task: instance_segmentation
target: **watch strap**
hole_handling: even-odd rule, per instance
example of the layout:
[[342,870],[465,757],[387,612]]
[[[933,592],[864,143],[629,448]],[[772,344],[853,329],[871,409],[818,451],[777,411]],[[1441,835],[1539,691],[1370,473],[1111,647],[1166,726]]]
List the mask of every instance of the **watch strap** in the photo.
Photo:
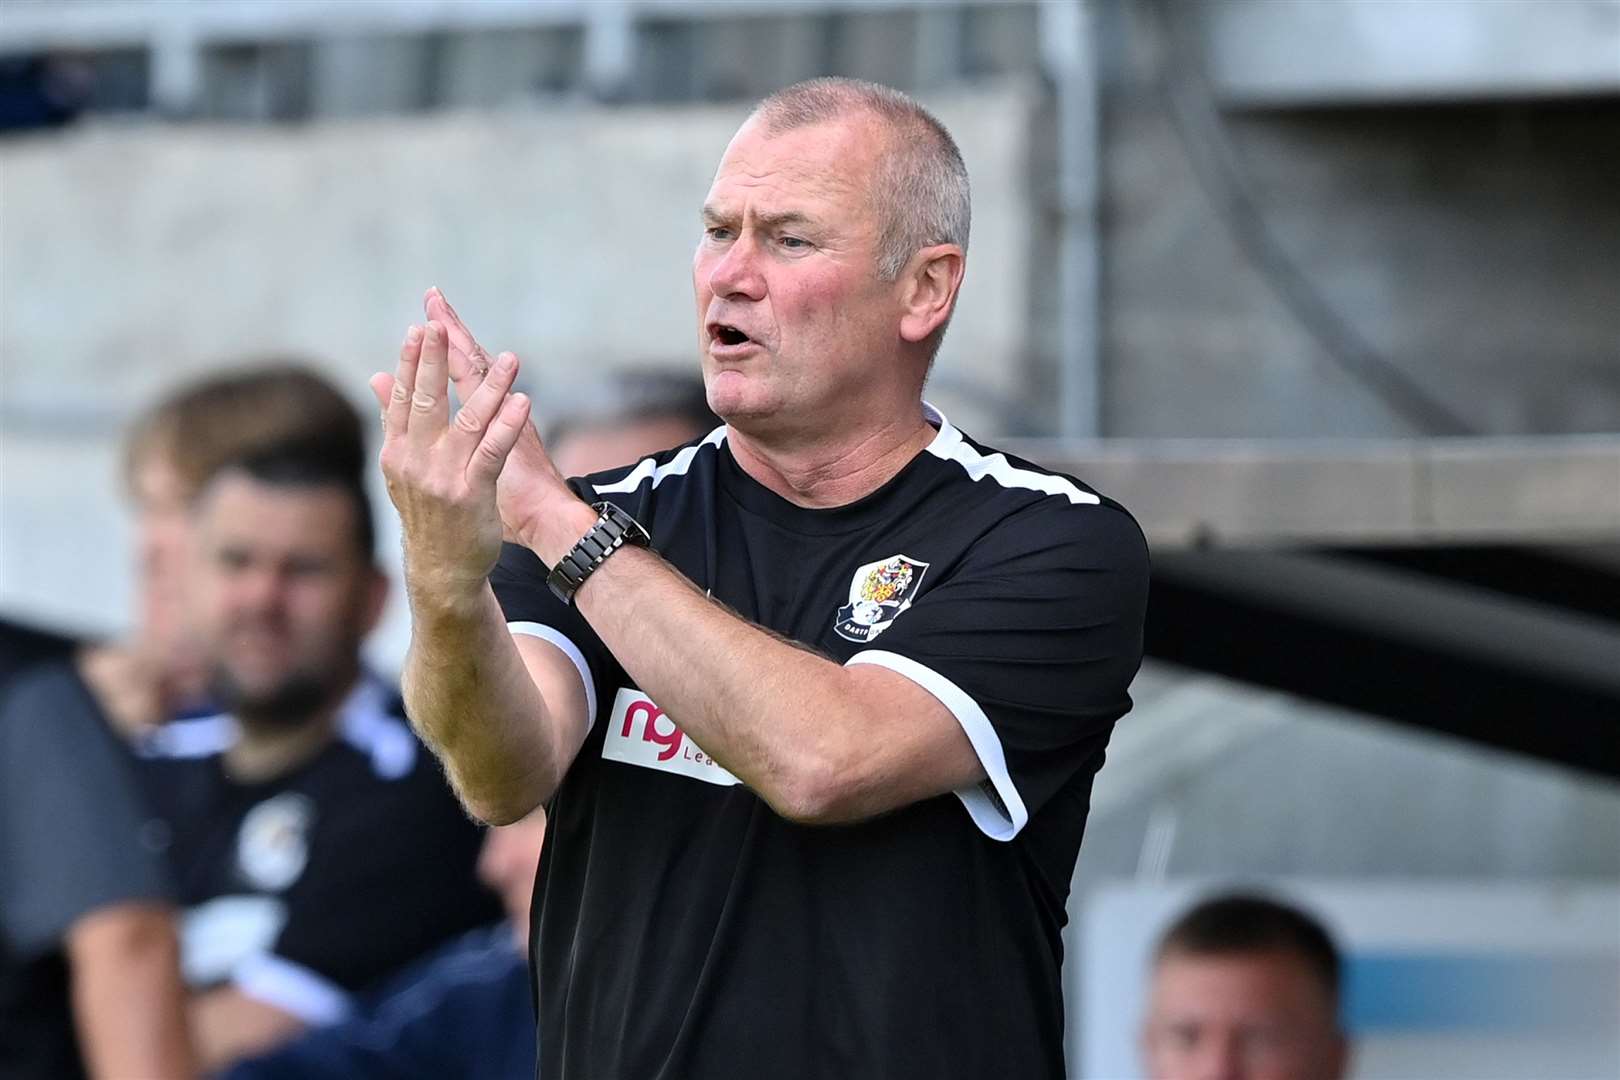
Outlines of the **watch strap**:
[[587,578],[614,552],[626,544],[645,547],[651,542],[646,530],[627,513],[611,502],[604,501],[593,505],[599,516],[595,524],[553,568],[547,578],[547,585],[563,604],[571,604],[575,594]]

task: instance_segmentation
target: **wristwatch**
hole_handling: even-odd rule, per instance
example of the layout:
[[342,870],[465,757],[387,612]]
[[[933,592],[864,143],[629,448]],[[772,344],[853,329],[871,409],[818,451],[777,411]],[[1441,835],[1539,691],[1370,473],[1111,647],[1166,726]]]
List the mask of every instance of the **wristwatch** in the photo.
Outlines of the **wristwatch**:
[[611,502],[604,501],[592,505],[600,516],[595,524],[556,565],[548,575],[547,583],[555,596],[565,604],[571,604],[575,593],[590,575],[614,552],[624,545],[646,547],[651,543],[648,532],[627,513]]

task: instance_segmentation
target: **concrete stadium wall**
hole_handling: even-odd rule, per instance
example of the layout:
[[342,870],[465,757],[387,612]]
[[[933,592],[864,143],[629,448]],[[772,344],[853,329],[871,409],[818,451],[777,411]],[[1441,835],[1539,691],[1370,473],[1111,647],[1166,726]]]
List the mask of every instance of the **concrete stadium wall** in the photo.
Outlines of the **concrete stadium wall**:
[[[363,406],[370,372],[389,365],[428,285],[442,287],[487,346],[517,350],[527,363],[525,385],[544,409],[584,365],[655,362],[696,367],[696,335],[689,266],[698,231],[697,209],[745,106],[660,108],[574,107],[280,127],[92,126],[0,145],[0,597],[0,607],[103,630],[123,625],[128,609],[127,526],[117,499],[115,449],[123,420],[165,387],[245,356],[310,356]],[[939,404],[972,431],[995,425],[991,404],[1013,396],[1021,380],[1029,269],[1026,157],[1032,94],[1004,86],[930,101],[962,145],[975,188],[975,224],[967,288],[936,370]],[[396,602],[380,641],[379,654],[395,658],[404,645],[403,607]]]

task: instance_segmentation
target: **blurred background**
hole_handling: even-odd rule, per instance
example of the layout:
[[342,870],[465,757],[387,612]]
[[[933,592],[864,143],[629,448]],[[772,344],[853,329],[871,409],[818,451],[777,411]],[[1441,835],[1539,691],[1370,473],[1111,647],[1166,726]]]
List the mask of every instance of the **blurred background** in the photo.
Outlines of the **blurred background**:
[[[309,356],[365,407],[367,375],[389,365],[427,285],[441,286],[486,345],[518,351],[541,409],[566,415],[571,368],[696,364],[689,265],[701,199],[722,149],[754,98],[814,74],[845,74],[897,85],[932,107],[961,143],[974,186],[975,230],[963,299],[929,397],[969,433],[1079,476],[1132,508],[1155,546],[1147,661],[1100,778],[1070,907],[1070,1060],[1076,1076],[1127,1075],[1134,1067],[1134,1001],[1151,935],[1176,902],[1209,883],[1266,882],[1316,904],[1355,956],[1444,957],[1522,987],[1524,970],[1609,1008],[1565,1013],[1377,1006],[1375,979],[1350,994],[1360,1076],[1612,1076],[1620,1072],[1620,0],[1064,0],[957,4],[919,0],[216,0],[2,0],[0,31],[0,611],[73,632],[116,633],[131,620],[130,530],[118,473],[118,443],[132,414],[174,383],[254,358]],[[407,630],[398,600],[371,651],[381,670],[396,671]]]

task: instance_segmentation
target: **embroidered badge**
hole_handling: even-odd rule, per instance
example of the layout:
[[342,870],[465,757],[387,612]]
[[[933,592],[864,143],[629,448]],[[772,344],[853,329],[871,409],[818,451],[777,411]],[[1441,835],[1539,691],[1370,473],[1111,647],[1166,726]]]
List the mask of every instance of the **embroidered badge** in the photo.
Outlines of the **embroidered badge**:
[[863,643],[873,640],[910,606],[929,564],[900,555],[861,566],[854,574],[849,593],[849,603],[838,609],[834,626],[836,633],[848,640]]

